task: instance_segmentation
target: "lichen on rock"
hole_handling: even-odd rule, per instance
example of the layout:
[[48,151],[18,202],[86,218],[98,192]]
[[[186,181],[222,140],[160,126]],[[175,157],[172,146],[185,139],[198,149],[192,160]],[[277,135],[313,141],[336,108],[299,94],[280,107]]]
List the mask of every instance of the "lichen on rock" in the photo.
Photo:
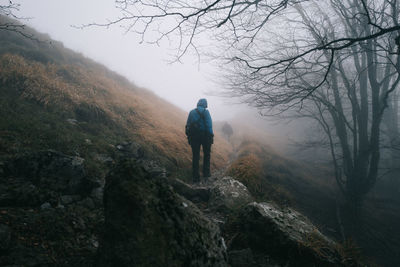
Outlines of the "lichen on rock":
[[[344,266],[340,253],[337,250],[336,243],[325,236],[304,216],[298,212],[290,208],[282,208],[270,203],[259,203],[253,202],[244,207],[239,214],[237,223],[238,233],[231,242],[229,249],[235,252],[250,249],[255,258],[255,262],[259,263],[268,259],[268,265],[273,262],[279,266]],[[248,266],[260,266],[256,264]]]
[[209,205],[210,209],[226,214],[236,210],[254,200],[253,199],[246,186],[240,182],[232,178],[227,176],[216,180],[212,185],[210,191],[210,197],[208,205]]

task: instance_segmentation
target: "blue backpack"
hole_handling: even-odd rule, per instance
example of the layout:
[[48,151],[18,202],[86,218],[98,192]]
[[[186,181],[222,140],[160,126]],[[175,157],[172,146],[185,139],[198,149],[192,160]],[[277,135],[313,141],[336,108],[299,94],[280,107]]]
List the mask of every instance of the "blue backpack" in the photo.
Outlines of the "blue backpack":
[[205,126],[203,130],[201,127],[201,121],[203,122],[204,126],[206,125],[204,115],[205,114],[201,113],[200,112],[196,107],[195,111],[199,114],[199,119],[189,124],[191,125],[186,125],[185,134],[186,132],[187,137],[191,138],[196,137],[200,137],[204,135],[205,133]]

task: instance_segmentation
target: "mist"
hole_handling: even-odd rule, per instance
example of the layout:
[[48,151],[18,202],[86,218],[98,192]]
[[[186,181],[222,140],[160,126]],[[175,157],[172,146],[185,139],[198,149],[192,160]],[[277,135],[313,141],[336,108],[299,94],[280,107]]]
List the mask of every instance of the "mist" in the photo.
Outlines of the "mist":
[[[188,262],[219,262],[221,266],[264,266],[269,258],[277,266],[342,266],[394,266],[400,263],[397,222],[400,218],[400,130],[399,126],[400,68],[399,3],[395,1],[336,0],[272,1],[217,1],[165,0],[121,1],[91,0],[83,1],[21,0],[0,5],[0,101],[0,175],[5,178],[0,183],[0,233],[7,241],[4,250],[10,252],[0,264],[9,264],[17,254],[34,247],[39,265],[49,259],[69,267],[63,243],[78,265],[113,266],[119,260],[129,266],[136,258],[117,258],[139,250],[145,266],[150,258],[161,267],[174,257],[176,267]],[[259,222],[275,230],[247,226]],[[200,98],[207,98],[208,106],[203,103],[193,111]],[[272,214],[283,214],[283,226]],[[21,217],[29,211],[28,223],[23,224]],[[113,245],[115,241],[124,250],[121,254]],[[183,233],[181,239],[175,241],[175,231]],[[151,257],[155,247],[160,250],[157,257]],[[40,229],[41,220],[45,221],[45,232]],[[251,216],[262,211],[259,220]],[[158,233],[149,238],[142,233]],[[27,25],[14,24],[13,19]],[[299,225],[307,225],[305,233]],[[202,251],[193,257],[192,251]]]
[[160,96],[186,111],[192,110],[200,98],[207,97],[209,101],[213,116],[217,121],[232,118],[236,113],[236,105],[232,106],[227,100],[207,95],[207,92],[214,92],[219,91],[219,85],[212,81],[216,72],[215,66],[202,62],[196,55],[190,54],[186,55],[181,62],[171,63],[173,50],[167,46],[159,46],[146,43],[140,43],[140,38],[130,33],[126,33],[123,28],[116,26],[107,29],[102,27],[76,28],[82,25],[97,22],[104,22],[108,18],[113,18],[119,16],[113,1],[70,1],[66,2],[46,0],[38,1],[20,1],[21,8],[17,15],[22,18],[27,18],[23,22],[41,32],[49,34],[51,38],[62,42],[65,46],[81,53],[103,64],[109,68],[123,75],[138,86],[151,90]]

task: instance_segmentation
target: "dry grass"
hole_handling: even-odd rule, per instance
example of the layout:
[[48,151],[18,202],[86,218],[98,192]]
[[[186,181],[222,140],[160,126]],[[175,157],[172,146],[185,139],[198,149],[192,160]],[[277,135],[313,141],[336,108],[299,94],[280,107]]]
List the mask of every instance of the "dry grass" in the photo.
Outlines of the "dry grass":
[[317,229],[314,229],[314,230],[304,236],[304,240],[300,242],[300,247],[305,247],[311,249],[318,258],[328,260],[333,256],[335,256],[336,252],[336,247],[333,247],[333,244],[329,244],[321,235]]
[[[107,70],[100,65],[88,64],[93,67],[78,65],[47,63],[43,63],[26,59],[20,56],[11,54],[0,55],[0,85],[13,88],[19,98],[31,101],[48,110],[56,110],[66,116],[90,123],[103,123],[112,129],[117,127],[119,132],[123,132],[123,137],[143,145],[150,155],[160,159],[171,168],[189,168],[191,159],[191,152],[184,133],[184,128],[187,114],[183,111],[146,90],[138,88],[124,81],[124,79]],[[213,148],[212,163],[213,168],[220,168],[226,165],[230,151],[230,147],[222,138],[216,137],[216,144]]]
[[[356,263],[360,263],[365,259],[362,257],[361,248],[351,239],[346,239],[345,241],[336,245],[336,248],[339,253],[344,261],[344,265],[345,264],[349,266],[357,266]],[[373,266],[370,262],[368,266]]]
[[249,190],[256,199],[256,200],[261,201],[271,200],[281,205],[285,205],[292,202],[292,196],[286,189],[277,182],[268,178],[270,174],[265,164],[275,164],[271,162],[274,154],[269,147],[252,140],[248,139],[243,141],[238,150],[237,158],[226,171],[227,175],[233,176],[247,186]]

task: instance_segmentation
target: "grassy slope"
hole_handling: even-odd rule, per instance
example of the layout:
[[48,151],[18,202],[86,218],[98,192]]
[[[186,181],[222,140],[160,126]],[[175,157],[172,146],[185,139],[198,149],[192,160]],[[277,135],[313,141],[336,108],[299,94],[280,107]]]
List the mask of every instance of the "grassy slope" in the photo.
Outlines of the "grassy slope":
[[[335,192],[329,172],[323,168],[312,168],[298,162],[283,157],[274,151],[268,146],[256,140],[248,139],[241,143],[237,152],[237,159],[235,159],[227,171],[227,173],[236,177],[248,186],[258,201],[271,200],[280,205],[287,205],[296,207],[313,219],[316,224],[320,224],[328,215],[334,220],[335,210],[333,206],[332,214],[326,212],[326,205],[334,205],[334,198]],[[319,220],[320,216],[325,218]]]
[[[10,155],[28,150],[53,149],[69,154],[78,154],[87,159],[89,165],[96,164],[94,155],[99,154],[113,155],[114,151],[113,145],[126,141],[134,141],[143,145],[148,156],[159,160],[172,171],[190,168],[191,153],[184,132],[184,125],[186,121],[186,113],[147,90],[136,87],[121,76],[90,60],[66,48],[59,42],[37,42],[24,38],[16,33],[0,31],[0,153]],[[212,164],[215,169],[225,165],[230,151],[229,145],[217,136],[213,151]],[[68,123],[68,118],[77,120],[77,124]],[[44,39],[49,38],[35,32],[35,36]]]

